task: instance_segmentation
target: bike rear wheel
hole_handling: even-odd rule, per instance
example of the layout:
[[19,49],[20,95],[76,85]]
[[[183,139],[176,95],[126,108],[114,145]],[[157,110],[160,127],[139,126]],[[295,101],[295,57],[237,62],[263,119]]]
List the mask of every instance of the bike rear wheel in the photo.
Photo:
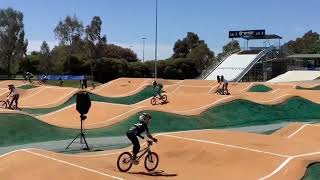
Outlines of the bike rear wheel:
[[162,102],[167,102],[167,95],[165,94],[164,93],[161,97]]
[[147,154],[145,160],[144,164],[146,169],[146,170],[151,171],[155,170],[157,167],[159,162],[159,158],[157,154],[155,152],[151,152]]
[[154,97],[152,98],[151,99],[151,103],[152,105],[156,105],[157,101],[155,97]]
[[127,152],[123,152],[125,153],[120,154],[117,161],[117,166],[119,170],[119,171],[124,172],[125,172],[129,171],[132,166],[132,157],[131,153]]
[[1,108],[7,108],[8,104],[6,101],[0,101]]

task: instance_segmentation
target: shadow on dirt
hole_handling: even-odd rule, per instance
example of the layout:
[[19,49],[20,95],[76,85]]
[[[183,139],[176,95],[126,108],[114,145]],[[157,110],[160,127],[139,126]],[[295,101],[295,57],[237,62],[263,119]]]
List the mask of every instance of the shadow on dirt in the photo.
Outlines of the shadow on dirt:
[[164,172],[166,171],[160,170],[156,170],[158,171],[144,172],[128,172],[128,174],[134,174],[148,176],[153,176],[157,177],[155,176],[170,177],[174,177],[178,175],[176,174],[172,174]]

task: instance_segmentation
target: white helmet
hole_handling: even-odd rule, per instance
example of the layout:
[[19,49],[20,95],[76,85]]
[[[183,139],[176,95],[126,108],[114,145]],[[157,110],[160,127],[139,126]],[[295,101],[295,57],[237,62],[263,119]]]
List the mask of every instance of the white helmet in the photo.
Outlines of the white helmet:
[[143,122],[148,125],[149,125],[150,121],[152,118],[152,116],[147,113],[142,113],[139,117],[139,121]]

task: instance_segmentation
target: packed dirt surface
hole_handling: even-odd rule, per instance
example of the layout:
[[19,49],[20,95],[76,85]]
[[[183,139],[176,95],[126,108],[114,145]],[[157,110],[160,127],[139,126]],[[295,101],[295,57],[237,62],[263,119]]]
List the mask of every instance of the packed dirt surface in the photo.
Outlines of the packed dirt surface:
[[19,150],[3,155],[0,162],[0,174],[3,179],[26,179],[24,180],[56,179],[66,180],[73,179],[81,180],[90,179],[176,179],[230,179],[283,179],[294,180],[299,179],[303,176],[306,166],[311,162],[315,160],[320,160],[320,155],[314,152],[319,151],[319,142],[317,143],[313,140],[304,139],[303,141],[298,139],[290,139],[285,137],[261,135],[246,133],[210,130],[169,133],[165,133],[157,136],[159,143],[152,146],[152,150],[159,155],[159,165],[155,171],[149,172],[144,169],[144,159],[141,158],[139,166],[133,166],[129,172],[123,173],[118,171],[116,164],[119,153],[130,150],[130,147],[125,149],[101,152],[97,153],[88,153],[76,155],[69,155],[56,153],[35,149]]
[[[160,164],[155,172],[147,172],[144,168],[142,159],[139,166],[135,166],[127,173],[120,173],[115,165],[119,154],[124,151],[129,151],[125,149],[76,155],[68,155],[34,149],[19,150],[0,156],[0,179],[22,179],[27,180],[58,179],[67,180],[74,179],[78,180],[87,179],[208,179],[287,179],[291,180],[299,179],[304,175],[306,167],[313,162],[320,161],[320,124],[308,124],[294,123],[270,135],[264,135],[216,130],[204,130],[170,133],[164,133],[156,136],[160,142],[151,148],[160,155]],[[297,90],[296,86],[307,87],[316,87],[318,82],[286,83],[229,83],[229,91],[232,95],[219,95],[215,93],[219,85],[216,81],[188,80],[158,80],[163,84],[169,101],[162,103],[159,99],[157,105],[151,105],[150,98],[131,105],[126,105],[97,102],[92,102],[91,108],[85,121],[85,128],[90,129],[106,127],[124,120],[138,112],[149,110],[167,112],[184,115],[197,115],[215,106],[239,99],[243,99],[261,104],[280,104],[295,96],[301,97],[320,104],[319,90]],[[20,95],[20,107],[37,108],[53,107],[63,104],[80,89],[49,86],[41,86],[36,88],[25,90],[19,89]],[[103,96],[112,97],[124,97],[136,94],[152,83],[153,79],[121,78],[98,87],[90,92]],[[36,117],[42,121],[59,127],[79,129],[79,114],[76,110],[75,103],[56,111]],[[249,89],[258,85],[268,86],[271,90],[267,92],[248,92]],[[0,98],[6,98],[7,84],[12,82],[0,82]],[[0,113],[14,113],[16,112],[1,108]]]
[[[319,91],[315,90],[299,90],[295,89],[296,85],[303,86],[317,86],[315,82],[305,83],[268,83],[229,83],[229,91],[232,95],[217,95],[215,92],[220,85],[215,81],[193,80],[167,80],[159,79],[158,82],[164,83],[164,89],[168,97],[168,101],[163,103],[158,98],[157,105],[151,105],[150,98],[132,105],[123,105],[104,103],[99,103],[93,102],[93,106],[90,110],[86,122],[89,129],[109,126],[127,118],[140,111],[150,110],[166,112],[184,115],[197,115],[212,107],[238,99],[242,99],[262,104],[279,104],[293,97],[298,96],[309,100],[316,103],[320,103]],[[48,108],[57,106],[62,104],[80,90],[80,89],[50,86],[41,86],[36,88],[25,90],[19,89],[20,94],[19,105],[22,108]],[[152,84],[153,79],[125,78],[120,78],[100,86],[91,92],[96,93],[103,96],[122,97],[133,95],[139,92],[148,86]],[[75,104],[48,114],[36,117],[43,121],[60,127],[77,128],[77,122],[74,122],[78,115],[75,109]],[[258,85],[263,85],[272,89],[268,92],[248,92],[249,89]],[[0,88],[0,98],[5,100],[7,93],[6,88]],[[9,81],[4,82],[9,84]]]
[[16,87],[26,84],[25,82],[17,80],[3,80],[5,81],[0,81],[0,88],[8,88],[8,85],[12,84]]
[[[126,105],[114,104],[95,102],[92,102],[91,107],[84,124],[86,129],[99,128],[109,126],[129,117],[138,111],[139,107],[130,106]],[[57,126],[67,128],[72,128],[76,129],[80,128],[79,126],[80,116],[76,109],[75,104],[74,104],[67,107],[52,113],[47,114],[37,117],[47,123]]]

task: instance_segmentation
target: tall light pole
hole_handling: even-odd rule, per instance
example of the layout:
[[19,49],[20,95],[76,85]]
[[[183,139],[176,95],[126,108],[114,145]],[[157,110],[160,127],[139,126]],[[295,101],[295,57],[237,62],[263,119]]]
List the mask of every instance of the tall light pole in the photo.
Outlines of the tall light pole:
[[143,63],[145,59],[145,42],[146,38],[144,37],[142,38],[143,42]]
[[155,74],[154,76],[156,80],[157,78],[157,40],[158,36],[157,38],[158,34],[158,0],[156,0],[156,16],[155,14],[156,18],[156,25],[155,40]]

